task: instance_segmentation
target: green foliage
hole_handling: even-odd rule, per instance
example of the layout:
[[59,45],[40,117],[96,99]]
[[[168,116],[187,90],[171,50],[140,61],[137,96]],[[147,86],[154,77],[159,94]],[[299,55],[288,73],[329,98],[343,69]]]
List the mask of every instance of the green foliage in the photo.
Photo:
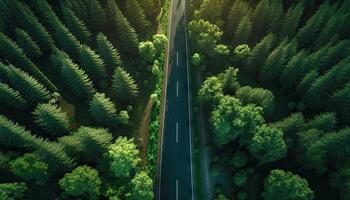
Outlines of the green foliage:
[[11,170],[14,174],[22,179],[27,182],[32,181],[36,183],[34,184],[40,185],[44,185],[47,181],[49,177],[48,170],[48,164],[44,162],[35,154],[31,153],[27,153],[22,156],[17,158],[10,163]]
[[240,87],[240,85],[237,79],[237,75],[239,70],[236,68],[232,67],[228,67],[224,72],[224,73],[218,75],[218,78],[221,79],[221,80],[223,84],[223,90],[225,94],[234,94]]
[[312,70],[306,74],[301,80],[296,88],[296,93],[301,96],[306,92],[316,80],[319,76],[319,72],[316,70]]
[[49,100],[49,91],[41,84],[34,78],[25,72],[11,65],[7,67],[10,71],[10,75],[9,79],[10,85],[21,93],[27,102],[31,105],[35,104],[39,102],[44,102],[48,100]]
[[329,102],[327,106],[329,110],[337,112],[337,114],[343,122],[347,122],[350,118],[350,103],[348,100],[350,97],[350,83],[348,83],[341,89],[336,91],[330,98]]
[[150,35],[150,31],[149,26],[151,26],[150,22],[147,20],[143,10],[138,0],[127,0],[125,4],[125,14],[130,23],[135,29],[139,34],[141,36],[144,38],[145,38]]
[[97,171],[94,169],[86,165],[82,166],[80,166],[75,169],[71,172],[70,173],[66,173],[63,178],[59,180],[59,185],[64,191],[67,194],[74,197],[80,197],[91,200],[97,200],[101,192],[101,188],[102,182]]
[[37,58],[43,55],[43,54],[40,49],[40,48],[36,42],[35,42],[27,32],[22,29],[18,28],[16,28],[15,30],[16,40],[17,44],[18,42],[19,47],[21,47],[26,55],[31,58]]
[[331,175],[330,184],[333,187],[337,188],[339,192],[340,198],[343,200],[349,199],[350,197],[349,183],[350,179],[350,173],[349,168],[347,163],[345,166],[339,169]]
[[16,90],[12,89],[8,84],[0,82],[0,94],[1,98],[0,99],[0,103],[4,104],[6,106],[20,110],[21,110],[28,106],[28,104],[21,94]]
[[159,3],[160,3],[159,1],[149,0],[139,0],[140,4],[140,5],[143,9],[144,13],[145,13],[146,17],[147,20],[154,24],[155,23],[157,18],[160,11],[160,7]]
[[245,15],[239,22],[237,29],[234,33],[233,35],[232,46],[235,47],[238,45],[247,43],[249,38],[251,34],[252,24],[248,15]]
[[245,166],[247,163],[247,159],[248,161],[247,155],[243,152],[238,152],[234,153],[231,160],[229,161],[230,165],[234,167],[235,168],[239,168]]
[[62,135],[68,132],[70,125],[69,117],[68,117],[67,113],[63,112],[61,108],[57,105],[48,103],[44,104],[39,104],[32,113],[33,114],[35,123],[36,123],[45,130],[48,134],[56,136],[58,135]]
[[251,73],[255,74],[263,64],[268,56],[271,48],[273,38],[273,34],[270,34],[266,36],[252,49],[250,57],[248,59],[248,63],[246,67],[246,70]]
[[325,112],[315,116],[310,120],[309,120],[305,126],[305,129],[316,129],[321,130],[326,132],[334,130],[336,128],[337,124],[336,114],[334,113],[329,112]]
[[220,40],[223,33],[220,29],[219,27],[214,24],[212,24],[208,21],[205,21],[201,19],[189,22],[188,27],[189,38],[191,43],[193,46],[193,51],[196,52],[201,52],[207,55],[212,56],[214,55],[214,51],[213,51],[215,47]]
[[304,61],[304,59],[306,55],[305,51],[299,51],[298,54],[293,57],[292,58],[284,68],[282,72],[279,77],[280,82],[283,83],[282,89],[283,88],[293,88],[297,85],[295,84],[300,81],[304,76],[306,72],[304,71],[307,70],[306,66],[303,65]]
[[142,171],[138,173],[137,173],[131,181],[132,188],[131,191],[131,199],[137,200],[141,199],[146,200],[150,200],[154,199],[153,188],[153,182],[146,172]]
[[286,156],[287,152],[287,147],[283,138],[283,132],[279,129],[275,128],[264,125],[257,128],[257,131],[253,137],[248,148],[251,153],[254,157],[260,161],[259,164],[264,164],[266,163],[275,161],[280,159]]
[[88,98],[92,96],[95,92],[96,91],[94,88],[92,83],[87,74],[75,64],[71,60],[66,58],[62,58],[61,63],[62,61],[61,75],[67,85],[76,96],[83,98]]
[[95,81],[102,80],[107,76],[104,62],[101,58],[95,51],[91,49],[86,45],[82,45],[80,49],[80,58],[81,66],[82,68],[91,79]]
[[15,200],[24,199],[25,195],[28,189],[25,183],[19,183],[16,182],[12,183],[1,183],[0,186],[0,200]]
[[156,34],[152,36],[153,41],[152,39],[153,44],[156,49],[158,54],[160,54],[165,51],[166,45],[167,47],[167,37],[163,34]]
[[[237,35],[245,37],[247,36],[241,35],[243,34],[238,34],[238,32],[243,33],[241,29],[245,29],[247,28],[247,24],[243,25],[243,23],[247,23],[248,20],[250,24],[250,30],[251,28],[251,24],[248,14],[249,16],[250,11],[248,1],[238,0],[233,3],[228,14],[225,24],[225,35],[232,37],[234,34],[236,39],[236,35]],[[235,43],[234,41],[234,44],[243,44],[247,42],[239,43]],[[238,40],[241,37],[237,37]],[[247,38],[249,38],[248,34]],[[235,47],[235,45],[232,46]],[[245,28],[242,27],[244,26]]]
[[314,193],[309,187],[308,182],[304,179],[300,177],[289,172],[285,172],[282,170],[272,170],[269,175],[266,179],[264,183],[264,191],[262,195],[265,200],[311,200],[315,198]]
[[107,0],[106,3],[107,16],[111,21],[111,27],[115,35],[118,35],[118,41],[122,48],[126,50],[126,51],[130,53],[134,53],[137,51],[138,41],[138,37],[134,28],[130,25],[128,21],[123,14],[114,0]]
[[117,118],[117,112],[116,107],[112,101],[103,93],[97,93],[99,92],[95,93],[90,102],[89,106],[90,106],[89,110],[90,114],[94,119],[97,122],[106,126],[111,127],[116,126]]
[[282,21],[282,25],[280,33],[281,37],[285,37],[292,38],[295,34],[299,25],[301,17],[303,13],[304,7],[304,6],[302,1],[295,5],[290,7],[284,16]]
[[97,53],[100,55],[104,62],[109,72],[112,72],[117,66],[121,66],[123,64],[122,63],[118,50],[108,41],[107,37],[100,32],[100,34],[99,32],[96,39],[97,41]]
[[3,56],[3,59],[8,59],[8,60],[28,73],[32,75],[52,90],[56,92],[57,89],[50,80],[47,79],[47,78],[35,65],[24,53],[22,49],[17,46],[17,44],[8,37],[2,33],[0,33],[0,55]]
[[249,135],[249,132],[253,129],[258,125],[260,125],[265,121],[261,115],[261,108],[248,105],[243,107],[240,101],[233,97],[228,96],[224,96],[215,107],[211,114],[209,122],[213,129],[214,139],[215,144],[220,147],[230,142],[235,139],[243,133]]
[[235,186],[240,187],[244,185],[246,183],[247,179],[247,174],[245,170],[241,170],[237,172],[236,172],[233,178],[234,184]]
[[[99,0],[89,0],[86,2],[81,2],[80,7],[83,9],[82,7],[85,6],[86,11],[81,10],[82,14],[82,15],[86,15],[85,21],[86,20],[88,24],[88,25],[92,30],[92,31],[96,33],[104,29],[106,25],[106,22],[108,22],[106,18],[106,13]],[[72,9],[76,11],[78,9]]]
[[63,7],[62,10],[64,22],[71,32],[78,38],[80,42],[87,44],[89,43],[91,35],[90,31],[89,31],[84,22],[79,19],[72,10],[66,7]]
[[215,54],[218,56],[227,56],[231,53],[230,52],[229,48],[225,45],[219,44],[220,45],[216,45],[214,49]]
[[238,89],[235,95],[235,97],[239,99],[243,104],[254,104],[262,108],[263,108],[265,114],[270,114],[273,112],[274,108],[274,97],[273,93],[269,90],[261,88],[252,88],[249,86],[245,86]]
[[221,81],[216,77],[215,76],[213,77],[209,77],[203,82],[201,87],[199,91],[198,92],[198,97],[201,102],[205,104],[213,105],[213,103],[219,100],[223,95],[223,85]]
[[134,143],[134,139],[128,139],[125,137],[118,137],[115,142],[115,143],[109,146],[108,153],[109,160],[110,170],[114,176],[120,177],[127,177],[130,175],[131,171],[137,168],[141,161],[142,160],[138,157],[139,155],[139,151]]
[[243,45],[237,45],[239,46],[235,47],[234,52],[235,57],[239,58],[238,59],[238,60],[242,60],[246,58],[250,55],[251,51],[250,47],[246,44],[241,44]]
[[113,75],[113,80],[112,87],[115,93],[116,98],[119,100],[127,101],[133,99],[138,96],[139,91],[138,87],[136,83],[128,72],[126,72],[123,68],[119,67],[117,67]]
[[201,54],[195,53],[194,53],[191,58],[191,64],[196,67],[199,67],[200,66],[202,61],[200,55]]
[[59,138],[59,142],[69,149],[78,156],[83,155],[86,160],[95,160],[103,154],[107,152],[108,147],[112,140],[112,134],[106,129],[100,128],[96,128],[81,126],[78,130],[71,135]]
[[220,194],[213,200],[230,200],[224,196],[225,195]]
[[156,49],[154,45],[151,41],[148,41],[144,42],[140,42],[138,48],[139,53],[143,60],[149,63],[152,63],[154,60],[156,52]]
[[245,200],[247,197],[247,193],[243,191],[238,191],[237,194],[237,199],[240,200]]

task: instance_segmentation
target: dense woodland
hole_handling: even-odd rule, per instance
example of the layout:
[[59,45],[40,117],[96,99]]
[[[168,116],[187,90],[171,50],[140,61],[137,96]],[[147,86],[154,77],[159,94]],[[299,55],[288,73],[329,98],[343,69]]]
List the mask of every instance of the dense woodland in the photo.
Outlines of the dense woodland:
[[[116,200],[120,199],[149,200],[154,198],[153,189],[157,147],[151,146],[148,157],[140,157],[140,142],[137,133],[143,112],[151,94],[159,89],[157,85],[161,76],[165,45],[167,40],[163,34],[159,34],[159,17],[162,5],[157,0],[125,0],[121,1],[109,0],[0,0],[0,167],[1,171],[0,182],[0,200],[33,199],[37,200],[62,199],[103,199]],[[159,103],[156,95],[152,95],[152,99]]]
[[350,120],[350,6],[349,0],[211,0],[191,0],[191,18],[188,24],[188,32],[191,46],[193,74],[200,73],[204,76],[201,87],[196,92],[194,112],[198,111],[197,106],[203,104],[212,142],[208,144],[208,150],[214,151],[216,155],[211,166],[211,175],[218,176],[224,168],[229,168],[232,178],[231,191],[224,191],[225,185],[216,184],[217,200],[235,199],[296,200],[311,200],[350,199],[350,129],[348,128]]

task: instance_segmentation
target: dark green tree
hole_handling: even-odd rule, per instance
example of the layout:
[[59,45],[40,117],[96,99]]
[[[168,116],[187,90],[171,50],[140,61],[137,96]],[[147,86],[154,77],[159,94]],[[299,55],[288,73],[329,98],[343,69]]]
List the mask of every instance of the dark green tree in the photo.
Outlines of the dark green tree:
[[21,94],[16,90],[12,89],[8,84],[0,82],[0,94],[1,98],[0,99],[0,103],[10,108],[14,108],[20,110],[21,110],[27,107],[28,105],[28,104]]
[[117,67],[114,73],[113,78],[113,82],[112,87],[114,91],[116,98],[125,101],[130,100],[138,96],[139,91],[138,87],[136,83],[128,72],[127,72],[122,68],[121,67]]
[[68,117],[67,113],[63,112],[61,108],[57,105],[49,103],[44,103],[46,104],[39,104],[32,113],[34,117],[34,121],[50,135],[56,136],[65,134],[69,131],[70,125],[69,117]]
[[284,68],[282,72],[279,76],[279,79],[282,84],[282,88],[288,88],[290,89],[296,87],[297,83],[303,78],[307,69],[304,65],[304,60],[306,55],[306,51],[301,51],[291,59]]
[[307,122],[304,128],[305,129],[316,129],[318,130],[327,132],[332,131],[337,127],[337,121],[336,114],[331,112],[325,112],[315,116],[310,120]]
[[90,102],[90,109],[89,107],[90,114],[96,122],[97,122],[108,127],[115,127],[117,124],[117,112],[115,104],[103,93],[97,93],[99,92],[95,93]]
[[44,54],[41,52],[40,48],[37,44],[31,37],[27,32],[22,29],[18,28],[15,29],[16,41],[21,48],[22,48],[24,53],[30,58],[37,58],[39,57]]
[[318,71],[319,70],[312,70],[306,74],[301,80],[296,88],[296,92],[299,96],[303,96],[305,93],[311,86],[316,80],[320,75]]
[[238,26],[237,26],[236,30],[233,35],[232,46],[235,47],[238,45],[248,43],[248,40],[251,34],[252,24],[250,20],[249,15],[244,15],[239,22]]
[[67,195],[72,196],[76,198],[83,198],[92,200],[96,200],[99,199],[99,196],[101,192],[101,188],[102,182],[99,176],[99,175],[98,171],[86,165],[84,165],[76,168],[71,172],[65,174],[63,178],[59,180],[58,184],[61,188]]
[[285,37],[292,38],[295,34],[299,26],[300,20],[304,10],[304,5],[302,1],[290,7],[284,16],[282,21],[282,25],[280,33],[281,37]]
[[350,118],[350,103],[348,99],[350,98],[350,82],[343,87],[343,88],[338,90],[334,93],[331,96],[327,105],[327,109],[333,111],[337,113],[337,114],[340,118],[342,122],[347,122]]
[[87,17],[88,25],[93,32],[96,33],[104,29],[106,25],[107,20],[106,17],[106,13],[99,0],[84,0],[86,1],[81,3],[84,4],[85,4],[87,11],[84,13],[87,13]]
[[264,190],[262,195],[265,200],[311,200],[315,198],[314,193],[309,187],[307,180],[302,178],[301,177],[290,172],[286,172],[282,170],[272,170],[269,175],[264,182]]
[[82,21],[77,17],[73,11],[66,7],[63,7],[62,10],[64,22],[65,24],[74,35],[78,38],[80,42],[87,44],[89,43],[91,37],[91,33],[90,32],[83,21]]
[[15,200],[24,199],[25,197],[25,193],[26,193],[28,189],[26,184],[24,183],[19,183],[16,182],[12,183],[1,183],[0,186],[0,199],[5,200]]
[[254,74],[257,72],[264,63],[269,54],[271,47],[273,39],[273,34],[270,34],[266,36],[252,49],[250,57],[248,59],[248,63],[246,67],[246,70],[251,73]]
[[118,50],[108,41],[107,37],[100,32],[100,34],[99,32],[96,39],[97,41],[97,50],[96,50],[103,60],[109,73],[112,73],[115,69],[117,66],[121,66],[123,64],[122,63]]
[[80,58],[81,66],[82,68],[91,79],[95,82],[99,80],[102,80],[107,77],[104,61],[101,58],[95,51],[91,49],[86,45],[82,45],[80,53]]
[[141,7],[142,7],[148,21],[152,22],[150,23],[155,23],[158,15],[160,11],[160,6],[159,4],[160,2],[156,0],[139,0],[139,3]]
[[222,80],[223,88],[222,88],[225,94],[234,94],[240,87],[240,85],[237,79],[237,75],[239,70],[236,68],[232,67],[228,67],[225,71],[225,72],[219,75],[218,76],[219,79]]
[[139,0],[127,0],[125,4],[125,15],[129,21],[131,25],[135,28],[136,32],[143,38],[148,38],[146,37],[150,35],[151,28],[150,30],[151,23],[147,20],[143,10],[138,1]]
[[218,27],[222,27],[224,24],[222,16],[224,14],[222,13],[226,2],[225,0],[205,0],[207,1],[202,1],[202,3],[199,8],[197,13],[195,13],[196,17],[196,19],[202,19],[218,26]]
[[[227,35],[230,39],[234,34],[236,38],[236,35],[246,37],[243,33],[248,31],[242,31],[244,30],[239,31],[243,34],[237,34],[239,28],[237,27],[241,26],[241,29],[243,29],[247,30],[247,23],[250,23],[250,30],[252,25],[249,18],[249,14],[250,10],[249,5],[247,1],[239,0],[233,3],[228,14],[225,24],[225,35]],[[236,43],[239,44],[245,44],[245,42],[241,43]],[[249,33],[247,37],[248,38],[249,38]],[[242,18],[247,18],[245,19]]]
[[67,85],[72,91],[73,93],[79,97],[84,98],[84,99],[90,97],[94,94],[96,90],[94,89],[93,85],[88,76],[89,75],[86,75],[84,71],[79,68],[78,65],[74,64],[70,59],[64,59],[63,58],[62,63],[61,75]]
[[107,0],[106,3],[107,15],[110,20],[111,18],[111,27],[113,31],[114,34],[119,36],[118,41],[122,48],[126,50],[129,53],[133,53],[133,54],[137,52],[138,42],[138,37],[135,30],[134,29],[130,24],[123,14],[114,0]]

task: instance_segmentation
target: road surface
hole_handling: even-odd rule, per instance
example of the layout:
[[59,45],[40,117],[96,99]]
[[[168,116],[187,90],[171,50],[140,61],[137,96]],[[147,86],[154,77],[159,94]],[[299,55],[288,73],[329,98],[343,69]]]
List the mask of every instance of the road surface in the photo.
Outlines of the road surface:
[[168,66],[167,70],[168,74],[165,85],[166,89],[166,95],[165,110],[163,118],[164,122],[163,134],[161,143],[160,158],[159,182],[157,200],[194,200],[193,164],[192,153],[192,146],[191,114],[190,111],[191,105],[189,79],[188,46],[186,28],[186,13],[187,2],[184,0],[171,0],[170,12],[168,58]]

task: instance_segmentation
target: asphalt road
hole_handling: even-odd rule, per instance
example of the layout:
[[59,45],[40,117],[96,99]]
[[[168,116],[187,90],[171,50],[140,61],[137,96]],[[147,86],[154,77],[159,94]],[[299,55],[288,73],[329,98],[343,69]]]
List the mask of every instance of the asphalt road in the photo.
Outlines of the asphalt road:
[[193,164],[192,157],[193,148],[192,141],[191,118],[190,109],[191,105],[189,81],[189,69],[187,50],[188,49],[186,28],[185,24],[187,24],[185,19],[187,3],[185,0],[172,0],[171,12],[169,28],[168,66],[168,76],[166,86],[166,98],[164,118],[164,129],[161,147],[161,152],[159,178],[159,184],[157,198],[159,200],[194,200]]

